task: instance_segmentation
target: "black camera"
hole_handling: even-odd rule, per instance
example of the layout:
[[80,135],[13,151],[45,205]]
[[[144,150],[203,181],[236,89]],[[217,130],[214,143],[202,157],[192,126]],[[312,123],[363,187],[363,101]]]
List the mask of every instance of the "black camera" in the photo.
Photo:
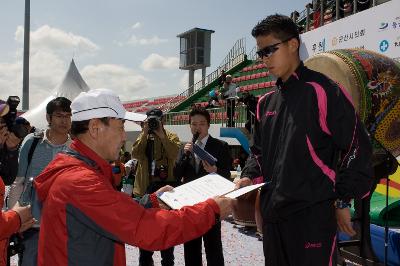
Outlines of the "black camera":
[[167,179],[168,177],[168,166],[166,165],[160,165],[160,166],[156,168],[155,172],[155,176],[157,176],[163,181]]
[[147,118],[149,130],[152,131],[156,131],[160,126],[160,122],[161,124],[160,118],[157,116],[150,116]]
[[14,135],[20,139],[22,139],[29,133],[27,128],[23,125],[22,124],[18,124],[15,122],[17,115],[17,106],[18,106],[20,102],[20,98],[17,96],[9,96],[7,100],[7,103],[9,107],[9,111],[3,118],[9,131],[13,133],[14,133]]
[[22,254],[25,248],[24,246],[22,237],[21,237],[18,232],[17,234],[14,234],[10,237],[9,242],[7,253],[8,257],[11,257],[17,254]]

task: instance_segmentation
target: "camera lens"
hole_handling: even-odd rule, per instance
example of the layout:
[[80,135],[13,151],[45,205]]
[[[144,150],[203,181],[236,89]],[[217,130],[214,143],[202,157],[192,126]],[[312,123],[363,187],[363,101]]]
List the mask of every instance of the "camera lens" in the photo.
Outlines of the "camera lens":
[[149,117],[148,120],[148,125],[150,130],[154,131],[158,129],[159,125],[159,119],[156,117]]
[[10,130],[10,132],[14,133],[15,136],[21,139],[25,138],[25,136],[29,134],[28,129],[22,125],[14,123],[9,130]]

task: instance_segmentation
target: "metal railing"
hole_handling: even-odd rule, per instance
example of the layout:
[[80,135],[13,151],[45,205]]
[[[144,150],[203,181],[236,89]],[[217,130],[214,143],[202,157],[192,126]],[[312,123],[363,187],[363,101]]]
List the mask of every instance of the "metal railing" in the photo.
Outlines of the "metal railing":
[[240,55],[246,53],[246,39],[244,38],[240,38],[242,39],[237,40],[224,59],[219,66],[220,69],[229,70],[224,68],[226,66],[234,59]]
[[[165,119],[166,125],[185,125],[189,124],[189,115],[190,111],[182,111],[180,112],[170,112],[165,114]],[[212,124],[220,124],[225,128],[227,121],[227,117],[226,106],[222,107],[216,108],[211,108],[207,109],[209,112],[211,117],[210,122]],[[242,104],[238,104],[235,108],[235,116],[234,114],[235,127],[244,127],[247,120],[247,111],[246,106]]]
[[219,67],[214,71],[208,75],[204,78],[195,83],[195,84],[171,99],[171,100],[161,106],[160,109],[166,112],[172,109],[180,104],[188,98],[195,94],[202,89],[220,77],[222,70],[228,71],[241,63],[246,60],[245,47],[245,38],[240,38],[234,45]]
[[255,45],[250,51],[248,54],[248,59],[254,61],[259,59],[257,55],[256,54],[257,48]]
[[[325,12],[329,9],[331,9],[336,12],[336,16],[331,18],[333,22],[342,18],[339,15],[339,8],[342,12],[343,10],[342,6],[341,8],[338,0],[323,0],[321,1],[320,2],[320,6],[317,7],[318,11],[322,11],[319,13],[321,14],[319,18],[320,19],[320,23],[319,27],[323,26],[325,21],[324,20],[324,16]],[[307,30],[306,25],[310,25],[311,19],[310,21],[310,17],[314,12],[313,8],[309,8],[309,13],[307,16],[307,8],[300,12],[300,13],[296,21],[295,22],[297,23],[304,22],[304,26],[305,32],[313,29],[308,29]],[[358,12],[357,6],[358,2],[359,4],[363,4],[367,2],[369,0],[352,0],[350,1],[346,1],[352,4],[352,12],[350,13],[354,14]],[[371,5],[372,8],[378,4],[376,0],[372,0]]]

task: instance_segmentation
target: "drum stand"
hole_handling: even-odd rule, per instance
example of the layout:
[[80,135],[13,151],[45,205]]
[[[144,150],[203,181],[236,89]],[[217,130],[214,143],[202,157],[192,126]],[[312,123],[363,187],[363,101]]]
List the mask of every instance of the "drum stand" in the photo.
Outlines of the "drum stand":
[[370,208],[370,199],[380,179],[386,179],[386,209],[388,209],[389,181],[389,175],[390,175],[396,172],[398,165],[397,159],[387,151],[383,162],[375,166],[374,165],[375,181],[371,189],[370,194],[367,198],[356,200],[354,202],[355,213],[352,219],[355,228],[360,239],[356,239],[345,241],[339,241],[337,245],[338,249],[338,262],[342,265],[347,265],[345,260],[365,266],[387,266],[388,236],[389,231],[388,220],[388,212],[385,213],[385,229],[384,264],[380,263],[372,249],[370,234],[370,218],[369,214]]

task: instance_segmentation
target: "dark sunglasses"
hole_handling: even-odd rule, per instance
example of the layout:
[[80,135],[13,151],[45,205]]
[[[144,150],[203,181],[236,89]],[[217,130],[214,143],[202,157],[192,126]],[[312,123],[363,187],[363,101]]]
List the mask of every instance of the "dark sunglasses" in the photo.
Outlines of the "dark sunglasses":
[[284,40],[280,42],[267,46],[260,50],[256,51],[257,56],[262,59],[264,57],[269,57],[275,52],[279,49],[278,45],[282,44],[289,41],[290,40],[294,38],[295,37],[291,37],[289,38]]

